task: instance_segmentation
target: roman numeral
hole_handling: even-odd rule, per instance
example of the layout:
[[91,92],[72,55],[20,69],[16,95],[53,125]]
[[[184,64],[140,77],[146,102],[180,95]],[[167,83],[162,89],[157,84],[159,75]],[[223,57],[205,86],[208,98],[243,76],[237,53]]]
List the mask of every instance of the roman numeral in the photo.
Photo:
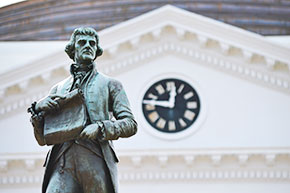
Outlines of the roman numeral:
[[146,106],[145,104],[145,109],[148,111],[154,110],[155,108],[155,106],[147,104]]
[[184,99],[186,99],[186,100],[192,97],[194,94],[191,90],[190,92],[189,92],[184,95]]
[[161,84],[157,85],[155,88],[157,91],[159,95],[163,94],[165,91],[165,90]]
[[149,120],[153,123],[159,118],[159,114],[155,111],[151,113],[148,115]]
[[191,121],[194,119],[195,115],[195,113],[189,110],[186,110],[184,114],[184,118],[185,118]]
[[168,129],[171,131],[176,130],[175,122],[173,121],[169,121],[168,124]]
[[172,81],[168,81],[170,82],[166,82],[166,90],[169,91],[173,88],[175,87],[175,83]]
[[184,87],[184,84],[181,84],[178,89],[178,90],[179,95],[182,91]]
[[158,97],[155,95],[151,93],[148,94],[148,98],[150,98],[156,100],[157,100]]
[[196,109],[197,107],[197,102],[193,101],[194,102],[187,102],[187,108],[192,109]]
[[161,129],[163,129],[165,127],[166,121],[164,119],[160,118],[157,123],[156,126]]
[[181,126],[182,127],[186,127],[187,125],[185,121],[181,118],[180,117],[178,121]]

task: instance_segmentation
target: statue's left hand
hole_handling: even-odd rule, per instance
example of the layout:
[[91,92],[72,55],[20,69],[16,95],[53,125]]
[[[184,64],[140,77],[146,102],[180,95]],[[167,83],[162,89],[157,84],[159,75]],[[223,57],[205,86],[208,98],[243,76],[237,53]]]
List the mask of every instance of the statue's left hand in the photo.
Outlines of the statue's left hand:
[[86,126],[83,130],[80,135],[80,138],[84,138],[83,139],[87,138],[92,140],[96,139],[100,129],[98,124],[91,124],[87,126]]

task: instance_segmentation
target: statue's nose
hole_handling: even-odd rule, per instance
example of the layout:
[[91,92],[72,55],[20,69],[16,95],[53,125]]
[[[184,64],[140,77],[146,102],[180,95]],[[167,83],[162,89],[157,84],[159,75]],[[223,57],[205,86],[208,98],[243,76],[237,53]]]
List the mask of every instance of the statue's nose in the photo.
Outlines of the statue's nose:
[[86,43],[84,47],[90,47],[89,41],[86,41]]

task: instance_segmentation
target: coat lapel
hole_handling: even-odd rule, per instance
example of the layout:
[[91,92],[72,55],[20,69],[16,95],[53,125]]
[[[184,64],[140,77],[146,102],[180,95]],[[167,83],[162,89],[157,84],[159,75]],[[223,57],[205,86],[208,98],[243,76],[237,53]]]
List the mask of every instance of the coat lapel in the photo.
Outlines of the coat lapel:
[[63,88],[61,90],[61,94],[65,94],[69,93],[73,83],[73,78],[74,77],[70,76],[63,86]]

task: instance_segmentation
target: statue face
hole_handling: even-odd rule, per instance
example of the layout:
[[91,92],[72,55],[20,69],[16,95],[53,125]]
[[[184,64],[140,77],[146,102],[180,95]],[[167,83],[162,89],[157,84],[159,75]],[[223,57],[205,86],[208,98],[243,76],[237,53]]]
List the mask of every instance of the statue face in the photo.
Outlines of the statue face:
[[97,48],[97,44],[96,39],[94,36],[84,35],[78,35],[76,36],[75,49],[75,62],[82,64],[90,64],[94,59],[96,54]]

